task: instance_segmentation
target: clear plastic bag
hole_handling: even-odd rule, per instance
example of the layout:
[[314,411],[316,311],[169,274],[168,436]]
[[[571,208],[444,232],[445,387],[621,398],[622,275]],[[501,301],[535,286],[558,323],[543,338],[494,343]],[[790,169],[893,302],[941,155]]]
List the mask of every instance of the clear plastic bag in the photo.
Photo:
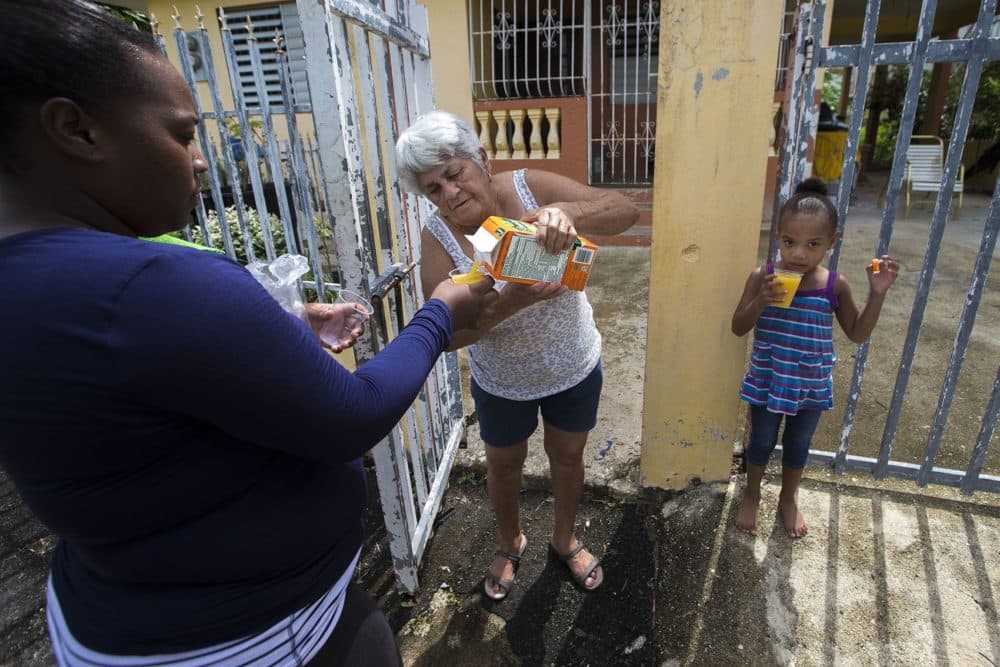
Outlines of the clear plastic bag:
[[276,258],[271,262],[260,260],[255,261],[247,265],[247,269],[251,274],[271,295],[285,310],[300,318],[305,318],[305,307],[299,285],[299,279],[310,271],[308,260],[304,256],[285,254]]

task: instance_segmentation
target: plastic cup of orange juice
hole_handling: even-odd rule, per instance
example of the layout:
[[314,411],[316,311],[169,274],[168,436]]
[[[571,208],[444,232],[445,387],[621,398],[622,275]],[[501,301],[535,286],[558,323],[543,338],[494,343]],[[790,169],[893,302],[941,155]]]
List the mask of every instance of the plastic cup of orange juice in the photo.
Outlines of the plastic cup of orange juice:
[[460,285],[468,285],[478,283],[486,278],[481,268],[481,264],[477,259],[468,272],[463,272],[457,268],[450,271],[449,276],[453,283]]
[[800,284],[803,274],[778,268],[775,268],[773,274],[778,284],[780,284],[786,293],[781,302],[773,303],[771,305],[782,308],[789,308],[796,292]]

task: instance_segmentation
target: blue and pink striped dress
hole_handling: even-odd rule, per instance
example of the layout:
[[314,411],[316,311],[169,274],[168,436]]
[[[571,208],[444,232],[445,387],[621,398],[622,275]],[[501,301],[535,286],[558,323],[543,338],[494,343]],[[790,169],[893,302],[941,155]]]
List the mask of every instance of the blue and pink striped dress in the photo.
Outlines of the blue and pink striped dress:
[[[836,272],[830,271],[826,287],[813,290],[799,290],[794,297],[791,307],[786,309],[772,306],[765,308],[756,325],[749,367],[742,384],[740,397],[751,404],[766,407],[769,411],[794,416],[801,410],[830,410],[833,406],[833,391],[832,370],[836,359],[833,347],[833,314],[838,305],[834,289],[837,277]],[[767,264],[767,273],[773,273],[773,264]]]

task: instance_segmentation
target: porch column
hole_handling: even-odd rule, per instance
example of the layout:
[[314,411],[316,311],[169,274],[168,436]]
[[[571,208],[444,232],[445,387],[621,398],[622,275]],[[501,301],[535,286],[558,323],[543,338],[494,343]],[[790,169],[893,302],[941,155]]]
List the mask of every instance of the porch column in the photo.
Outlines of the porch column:
[[[880,116],[883,110],[880,101],[888,79],[888,66],[876,66],[868,98],[871,104],[865,126],[864,143],[862,147],[862,162],[860,166],[860,171],[862,175],[866,174],[870,167],[875,147],[880,120]],[[855,109],[855,113],[864,111],[860,109]]]
[[851,97],[851,88],[853,71],[853,67],[846,67],[843,71],[841,94],[837,114],[840,118],[846,119]]
[[[941,117],[946,100],[948,83],[952,72],[952,62],[936,62],[933,67],[931,80],[929,85],[926,112],[918,134],[940,136]],[[943,39],[953,39],[957,38],[957,33],[953,32],[944,36]]]
[[760,203],[764,190],[773,89],[760,83],[773,80],[781,23],[782,2],[706,2],[702,0],[664,0],[661,6],[662,35],[660,41],[653,223],[641,473],[643,485],[679,490],[696,479],[704,481],[728,479],[734,443],[740,434],[738,390],[746,356],[747,340],[731,334],[730,320],[747,276],[755,264],[760,234]]

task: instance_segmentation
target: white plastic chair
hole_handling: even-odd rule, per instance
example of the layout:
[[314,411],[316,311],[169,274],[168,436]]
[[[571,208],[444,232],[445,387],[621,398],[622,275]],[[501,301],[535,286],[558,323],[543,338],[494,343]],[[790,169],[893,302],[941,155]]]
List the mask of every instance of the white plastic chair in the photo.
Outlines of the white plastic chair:
[[[942,189],[944,144],[940,137],[929,135],[913,135],[907,151],[905,181],[906,203],[904,217],[908,216],[911,204],[912,192],[930,193],[937,193]],[[954,192],[958,194],[957,210],[955,217],[959,216],[963,201],[964,179],[964,165],[960,165],[958,176],[954,184]]]

